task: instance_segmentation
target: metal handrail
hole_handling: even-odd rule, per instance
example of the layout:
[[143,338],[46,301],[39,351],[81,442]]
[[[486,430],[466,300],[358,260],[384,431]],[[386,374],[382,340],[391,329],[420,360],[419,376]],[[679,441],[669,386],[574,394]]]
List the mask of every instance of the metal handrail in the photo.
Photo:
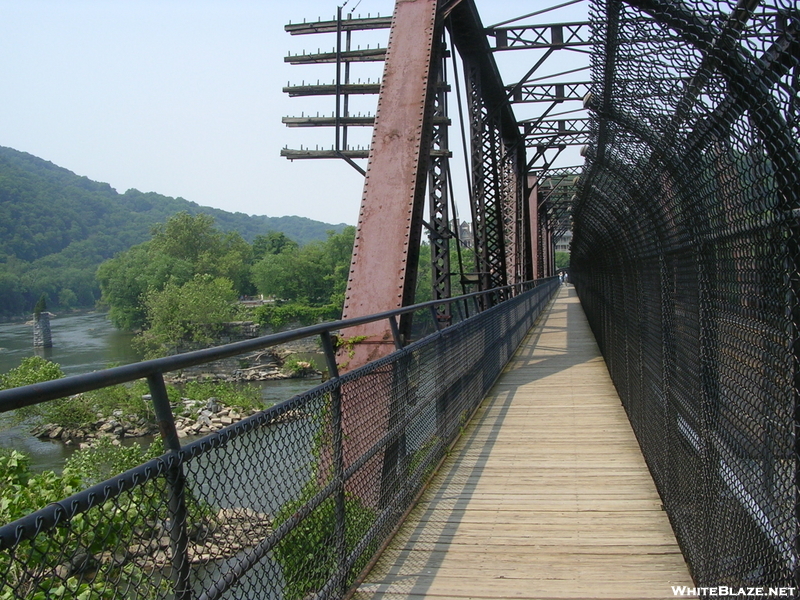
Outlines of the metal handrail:
[[[200,595],[201,600],[214,600],[220,597],[327,499],[333,498],[336,503],[337,570],[314,596],[318,600],[338,595],[361,550],[345,548],[345,484],[371,459],[398,441],[410,424],[424,412],[435,399],[426,399],[393,424],[372,446],[346,466],[342,454],[341,386],[394,360],[396,352],[339,376],[330,332],[385,319],[389,321],[399,351],[411,353],[437,336],[447,335],[448,329],[440,330],[435,311],[437,306],[474,299],[476,311],[486,308],[472,319],[500,310],[504,302],[478,301],[492,294],[495,299],[523,299],[523,291],[541,287],[542,293],[536,304],[536,315],[557,286],[555,277],[463,295],[445,300],[436,300],[362,317],[330,322],[217,347],[12,389],[0,392],[0,412],[103,387],[146,377],[165,449],[165,454],[6,525],[0,527],[0,551],[13,548],[84,513],[156,478],[165,478],[169,490],[169,542],[172,560],[171,578],[174,597],[181,600],[192,598],[188,552],[190,542],[187,528],[186,477],[184,467],[188,462],[255,429],[274,422],[303,402],[303,396],[316,393],[329,394],[331,405],[331,429],[334,435],[332,479],[303,504],[293,515],[243,555],[222,577]],[[181,447],[162,373],[212,361],[316,335],[320,336],[331,379],[306,392],[246,418],[215,433]],[[426,309],[431,311],[437,331],[403,347],[397,329],[397,316]],[[398,491],[389,506],[382,510],[359,544],[361,549],[371,542],[394,513],[394,506],[405,492]],[[472,321],[467,315],[453,330]],[[413,476],[414,481],[424,476],[420,472]]]
[[[447,304],[494,295],[499,298],[503,292],[510,290],[520,291],[539,284],[547,280],[536,280],[463,295],[447,299],[439,299],[370,315],[318,324],[251,339],[167,357],[143,361],[84,374],[74,375],[62,378],[0,391],[0,413],[80,393],[203,364],[301,339],[386,319],[391,321],[402,315]],[[391,329],[396,332],[396,326]]]

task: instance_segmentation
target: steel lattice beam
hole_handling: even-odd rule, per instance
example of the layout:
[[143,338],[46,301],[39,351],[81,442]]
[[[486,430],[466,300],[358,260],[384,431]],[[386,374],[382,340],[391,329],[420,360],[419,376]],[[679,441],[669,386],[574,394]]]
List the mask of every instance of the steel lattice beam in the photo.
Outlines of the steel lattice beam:
[[482,72],[478,64],[465,58],[465,73],[467,81],[467,97],[469,105],[472,157],[472,172],[473,202],[472,211],[477,262],[483,289],[504,286],[507,282],[507,269],[505,249],[505,233],[503,225],[501,154],[502,149],[499,133],[498,117],[491,114],[484,100]]
[[511,96],[511,101],[515,103],[559,102],[572,101],[581,101],[589,91],[592,82],[578,82],[528,83],[520,85],[506,87]]
[[522,179],[524,159],[524,143],[508,99],[508,95],[491,54],[491,49],[473,2],[464,0],[452,10],[449,26],[454,43],[464,63],[469,116],[471,147],[472,211],[477,263],[482,288],[504,285],[526,271],[533,271],[523,263],[531,253],[524,245],[527,238],[520,225],[525,216],[522,199],[525,183]]
[[588,22],[567,23],[493,28],[486,31],[487,35],[494,37],[495,42],[494,51],[522,49],[543,49],[584,46],[592,45],[590,28]]
[[588,126],[590,122],[588,118],[577,118],[573,119],[552,119],[525,121],[519,123],[522,128],[524,133],[528,138],[539,137],[547,137],[555,135],[581,134],[588,135],[589,131]]
[[[432,277],[433,299],[445,299],[451,297],[450,229],[448,203],[448,135],[449,121],[447,117],[446,54],[446,48],[443,37],[439,41],[434,63],[436,74],[436,90],[433,100],[433,127],[428,165],[428,184]],[[451,321],[450,304],[442,304],[436,310],[438,322],[446,324]]]

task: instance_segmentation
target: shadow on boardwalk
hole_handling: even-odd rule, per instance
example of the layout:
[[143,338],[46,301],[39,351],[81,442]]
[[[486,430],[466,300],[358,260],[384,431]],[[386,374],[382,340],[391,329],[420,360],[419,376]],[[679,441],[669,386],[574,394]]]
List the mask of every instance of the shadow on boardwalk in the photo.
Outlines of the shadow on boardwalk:
[[360,600],[414,598],[673,598],[671,585],[691,585],[691,581],[655,489],[573,288],[567,285],[545,313],[495,385],[418,504],[353,598]]

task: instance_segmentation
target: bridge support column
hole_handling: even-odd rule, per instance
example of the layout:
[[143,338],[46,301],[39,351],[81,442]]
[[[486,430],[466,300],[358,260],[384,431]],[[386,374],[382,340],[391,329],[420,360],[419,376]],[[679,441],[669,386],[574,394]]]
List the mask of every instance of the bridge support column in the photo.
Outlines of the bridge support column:
[[[436,47],[442,37],[437,22],[437,0],[417,0],[396,2],[384,70],[342,318],[352,318],[386,311],[413,304],[416,287],[418,258],[431,144],[437,78]],[[380,368],[373,372],[369,391],[355,389],[345,383],[342,388],[343,460],[348,466],[367,448],[378,442],[403,414],[405,398],[396,394],[395,380],[403,374]],[[357,494],[368,506],[379,507],[386,495],[391,495],[398,466],[404,459],[403,436],[363,466],[348,484],[348,491]],[[343,370],[351,370],[395,351],[394,339],[387,320],[346,330],[343,335],[357,341],[338,357]],[[408,340],[411,323],[410,316],[399,321],[400,339]]]
[[[432,126],[431,152],[429,153],[428,174],[430,228],[433,299],[445,299],[451,297],[451,280],[450,241],[453,237],[451,233],[448,205],[448,152],[447,94],[445,65],[446,47],[443,38],[436,39],[436,54],[435,65],[436,89],[433,99],[435,120]],[[436,311],[436,319],[447,326],[451,320],[451,305],[439,305]]]
[[530,253],[526,261],[527,267],[530,272],[525,274],[527,279],[534,279],[541,278],[541,271],[539,268],[540,244],[540,233],[538,215],[539,215],[538,204],[538,178],[529,174],[527,178],[526,199],[526,208],[528,225],[526,251]]
[[[412,304],[415,290],[428,160],[431,138],[433,96],[436,78],[432,77],[435,40],[439,39],[436,24],[437,0],[396,3],[376,117],[344,307],[343,318],[351,318],[380,312]],[[349,330],[347,335],[367,338],[354,347],[355,355],[349,361],[351,368],[390,353],[394,348],[389,327],[383,322]],[[400,322],[401,335],[407,335],[410,324],[406,318]]]

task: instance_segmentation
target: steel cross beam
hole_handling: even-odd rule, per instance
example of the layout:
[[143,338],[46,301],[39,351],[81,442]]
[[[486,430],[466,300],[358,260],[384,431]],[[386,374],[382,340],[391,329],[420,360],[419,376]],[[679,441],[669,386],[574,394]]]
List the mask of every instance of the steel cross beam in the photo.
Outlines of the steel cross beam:
[[565,131],[538,135],[534,134],[526,137],[526,148],[536,148],[537,152],[541,150],[559,149],[562,150],[567,146],[582,146],[588,144],[590,140],[590,134],[589,130],[572,132]]
[[289,24],[284,27],[285,31],[293,35],[304,35],[322,33],[334,33],[340,30],[345,31],[384,29],[391,27],[392,17],[383,17],[353,18],[350,14],[348,18],[340,22],[336,19],[325,21],[309,22]]
[[573,119],[551,119],[528,121],[521,121],[520,124],[525,135],[530,139],[535,139],[535,137],[550,137],[555,135],[562,136],[566,134],[574,134],[589,135],[589,126],[590,119],[586,118],[577,118]]
[[589,22],[574,22],[570,23],[531,25],[510,27],[497,27],[486,30],[486,34],[495,38],[494,51],[525,49],[543,49],[586,46],[592,46]]
[[562,82],[555,83],[550,82],[546,83],[526,83],[519,85],[506,87],[511,95],[511,101],[515,103],[559,102],[572,101],[581,101],[590,90],[591,82]]

